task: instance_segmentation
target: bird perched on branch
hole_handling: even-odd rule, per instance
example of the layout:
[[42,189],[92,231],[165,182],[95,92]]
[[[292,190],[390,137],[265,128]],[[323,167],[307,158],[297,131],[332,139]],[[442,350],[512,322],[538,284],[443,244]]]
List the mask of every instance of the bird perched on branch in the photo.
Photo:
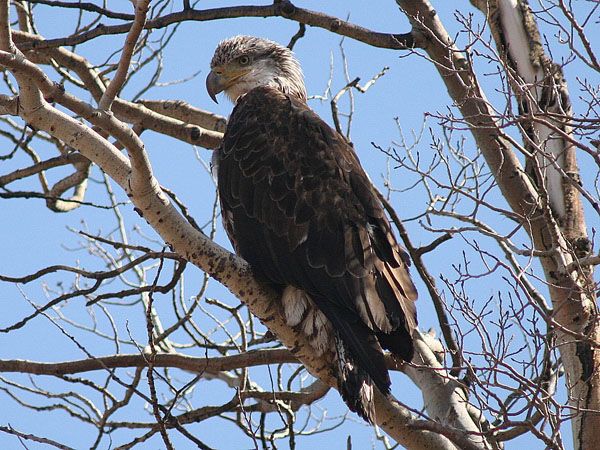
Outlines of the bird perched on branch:
[[316,354],[331,356],[340,392],[348,407],[370,422],[374,422],[373,388],[377,387],[386,396],[390,391],[390,380],[384,358],[384,348],[407,362],[413,357],[412,331],[416,326],[415,302],[417,294],[408,272],[408,255],[397,243],[376,192],[351,146],[307,106],[307,97],[300,65],[289,49],[269,40],[247,36],[237,36],[220,42],[212,59],[206,87],[213,101],[222,90],[235,104],[222,143],[213,158],[225,229],[235,249],[252,267],[256,275],[281,289],[283,310],[287,323],[305,333]]

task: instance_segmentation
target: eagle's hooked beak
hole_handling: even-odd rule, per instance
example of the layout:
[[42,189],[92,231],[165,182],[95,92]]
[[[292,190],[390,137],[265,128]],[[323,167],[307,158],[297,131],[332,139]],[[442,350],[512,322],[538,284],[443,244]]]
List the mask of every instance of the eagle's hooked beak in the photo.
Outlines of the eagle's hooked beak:
[[227,82],[226,78],[222,75],[215,72],[211,70],[206,79],[206,88],[209,95],[214,102],[218,103],[216,95],[222,91],[227,88]]

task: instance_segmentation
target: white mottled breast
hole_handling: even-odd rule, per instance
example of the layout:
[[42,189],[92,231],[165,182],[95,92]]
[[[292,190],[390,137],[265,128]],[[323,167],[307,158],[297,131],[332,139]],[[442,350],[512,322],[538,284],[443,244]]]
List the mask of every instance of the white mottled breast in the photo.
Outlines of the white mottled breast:
[[287,324],[292,327],[299,329],[307,336],[311,346],[313,347],[319,356],[329,352],[335,352],[335,348],[334,331],[331,323],[321,311],[317,307],[311,298],[305,291],[291,286],[287,286],[282,295],[282,303]]

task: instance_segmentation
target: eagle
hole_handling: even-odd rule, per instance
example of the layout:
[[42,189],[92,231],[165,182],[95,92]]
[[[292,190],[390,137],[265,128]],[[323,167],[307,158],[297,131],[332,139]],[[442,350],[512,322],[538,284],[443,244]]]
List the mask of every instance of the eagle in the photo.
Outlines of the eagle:
[[417,325],[415,302],[417,293],[408,271],[409,259],[405,250],[397,243],[381,202],[351,145],[309,107],[301,67],[291,50],[270,40],[249,36],[235,36],[219,43],[212,58],[206,84],[209,95],[216,102],[216,95],[223,91],[235,104],[227,125],[221,146],[213,155],[213,170],[217,182],[224,227],[236,252],[249,263],[256,277],[277,288],[281,293],[281,307],[287,324],[305,334],[314,352],[332,360],[339,391],[349,408],[371,423],[375,421],[373,388],[389,396],[391,383],[384,356],[384,349],[404,361],[411,361],[414,352],[412,334]]

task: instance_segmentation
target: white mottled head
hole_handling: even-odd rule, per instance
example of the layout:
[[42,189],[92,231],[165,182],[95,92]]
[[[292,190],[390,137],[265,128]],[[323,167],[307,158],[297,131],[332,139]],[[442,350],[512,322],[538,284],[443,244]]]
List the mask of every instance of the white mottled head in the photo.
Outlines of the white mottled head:
[[216,103],[216,95],[223,91],[235,103],[240,96],[259,86],[270,86],[301,99],[306,102],[306,92],[301,68],[291,50],[272,41],[256,37],[239,35],[220,42],[216,49],[210,65],[211,71],[206,80],[207,92]]

